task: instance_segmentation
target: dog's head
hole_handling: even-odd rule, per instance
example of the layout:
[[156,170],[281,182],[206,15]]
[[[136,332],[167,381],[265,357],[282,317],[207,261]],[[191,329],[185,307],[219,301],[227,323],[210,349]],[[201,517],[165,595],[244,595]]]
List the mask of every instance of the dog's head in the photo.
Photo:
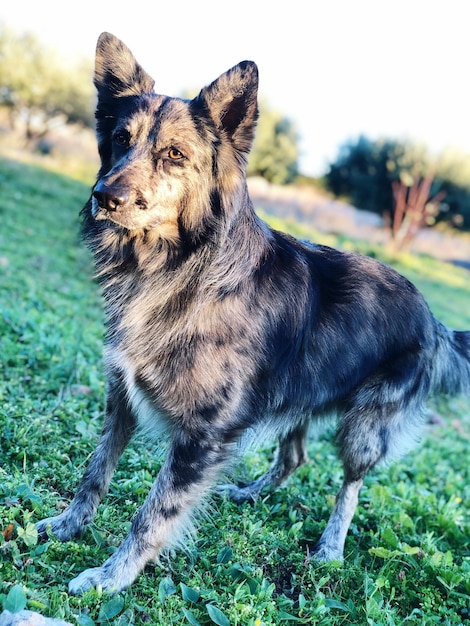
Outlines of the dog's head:
[[206,87],[192,101],[158,95],[153,91],[154,81],[137,62],[128,48],[112,34],[104,33],[98,39],[94,82],[98,93],[96,116],[98,143],[102,164],[91,202],[91,214],[95,220],[105,220],[110,227],[132,231],[157,231],[162,238],[178,240],[182,230],[195,234],[204,222],[224,210],[225,197],[232,197],[243,182],[247,155],[251,147],[258,112],[257,103],[258,74],[255,63],[246,61],[232,68]]

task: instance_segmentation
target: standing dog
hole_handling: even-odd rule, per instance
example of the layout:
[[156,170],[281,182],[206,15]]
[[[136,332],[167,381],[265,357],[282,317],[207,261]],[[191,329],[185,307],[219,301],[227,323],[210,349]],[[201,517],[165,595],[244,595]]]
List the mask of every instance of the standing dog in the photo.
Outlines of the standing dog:
[[247,192],[245,167],[257,120],[257,69],[254,63],[245,61],[226,72],[191,101],[154,94],[154,82],[123,43],[106,32],[99,37],[96,56],[97,136],[102,165],[91,198],[83,211],[83,233],[94,254],[108,314],[105,365],[107,377],[106,419],[101,438],[70,506],[61,514],[38,523],[38,532],[44,536],[49,528],[63,542],[78,534],[91,519],[106,492],[119,457],[139,425],[169,433],[169,451],[159,474],[121,547],[102,566],[86,570],[69,583],[69,592],[79,593],[96,586],[116,592],[130,585],[145,565],[178,538],[232,456],[242,435],[249,429],[268,425],[279,439],[277,455],[269,472],[244,487],[226,485],[222,490],[236,502],[256,498],[264,487],[277,485],[306,460],[305,443],[308,427],[329,414],[339,414],[337,435],[345,476],[331,516],[313,554],[319,560],[342,559],[345,538],[365,474],[380,461],[402,452],[415,435],[422,418],[424,404],[430,393],[470,391],[470,332],[450,331],[433,317],[418,290],[392,269],[370,258],[305,243],[269,228],[256,216]]

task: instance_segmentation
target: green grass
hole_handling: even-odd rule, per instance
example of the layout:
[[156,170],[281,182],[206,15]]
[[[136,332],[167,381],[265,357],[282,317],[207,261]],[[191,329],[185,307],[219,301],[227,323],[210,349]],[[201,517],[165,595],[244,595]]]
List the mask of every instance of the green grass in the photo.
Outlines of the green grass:
[[[402,460],[369,476],[347,540],[345,564],[304,565],[307,546],[319,538],[341,480],[341,471],[330,437],[309,444],[310,464],[301,468],[283,487],[252,505],[239,506],[215,499],[200,522],[197,540],[156,567],[150,565],[130,589],[112,598],[90,591],[82,599],[67,596],[66,582],[83,569],[101,563],[119,544],[158,471],[160,457],[155,448],[138,441],[128,448],[96,519],[81,539],[64,544],[52,540],[39,545],[32,523],[60,509],[69,501],[99,434],[103,412],[104,388],[101,369],[102,309],[88,254],[78,239],[78,212],[89,194],[88,185],[49,171],[12,161],[0,160],[0,430],[0,539],[0,608],[28,608],[84,626],[96,624],[166,624],[237,625],[306,624],[333,625],[470,624],[470,425],[468,401],[438,399],[433,408],[443,423],[426,428],[423,444]],[[385,259],[420,286],[438,317],[455,328],[470,328],[470,276],[465,271],[430,259],[406,255]],[[369,246],[323,236],[294,224],[286,226],[297,235],[348,248],[354,246],[378,257],[380,251]],[[240,473],[254,476],[268,467],[271,448],[250,454]],[[271,220],[276,227],[287,225]]]

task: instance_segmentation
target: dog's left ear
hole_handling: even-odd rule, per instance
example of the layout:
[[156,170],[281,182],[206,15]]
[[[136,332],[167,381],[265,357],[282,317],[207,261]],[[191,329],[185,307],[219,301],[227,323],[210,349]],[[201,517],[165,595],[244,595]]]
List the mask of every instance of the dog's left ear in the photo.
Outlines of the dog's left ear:
[[211,84],[203,89],[193,103],[197,105],[205,104],[218,129],[225,132],[239,151],[248,153],[253,142],[256,123],[258,116],[257,94],[258,88],[258,72],[256,64],[251,61],[243,61],[222,75]]
[[128,47],[120,40],[112,34],[104,32],[98,38],[96,53],[94,82],[98,92],[99,100],[104,101],[119,97],[140,95],[144,93],[153,93],[154,81],[137,62]]

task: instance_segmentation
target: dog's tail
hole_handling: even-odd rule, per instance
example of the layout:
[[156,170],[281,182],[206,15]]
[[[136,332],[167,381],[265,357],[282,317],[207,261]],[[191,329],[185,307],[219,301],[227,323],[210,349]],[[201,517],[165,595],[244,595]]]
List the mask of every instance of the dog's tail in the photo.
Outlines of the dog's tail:
[[433,387],[436,392],[454,395],[461,393],[470,394],[470,331],[456,331],[449,329],[437,322],[437,347],[433,363]]

